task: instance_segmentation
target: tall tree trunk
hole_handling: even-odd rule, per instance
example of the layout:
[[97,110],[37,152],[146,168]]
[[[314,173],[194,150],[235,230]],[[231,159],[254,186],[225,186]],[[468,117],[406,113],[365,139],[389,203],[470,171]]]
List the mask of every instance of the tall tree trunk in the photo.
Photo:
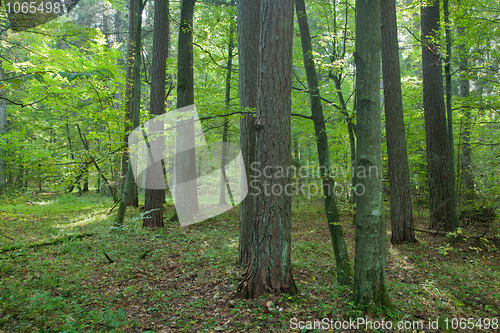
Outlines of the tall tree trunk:
[[[232,67],[233,60],[234,42],[234,25],[231,23],[229,30],[228,54],[227,71],[226,78],[225,101],[225,109],[229,111],[231,89]],[[226,174],[225,169],[227,162],[227,144],[222,144],[221,169],[220,189],[219,198],[219,206],[227,206],[226,197],[226,188],[230,189],[229,188]],[[222,142],[228,142],[229,117],[224,117],[223,125],[223,129]]]
[[455,173],[454,148],[453,119],[452,99],[451,66],[452,38],[449,19],[449,0],[443,0],[443,4],[445,25],[446,52],[445,65],[446,98],[447,122],[447,127],[449,155],[450,155],[449,160],[450,165],[449,168],[450,185],[451,215],[451,223],[454,230],[459,227],[457,207],[456,172]]
[[[260,24],[260,16],[261,0],[237,0],[237,22],[239,69],[239,87],[240,107],[252,109],[256,108],[257,94],[257,78],[259,46]],[[242,202],[240,207],[239,242],[238,263],[243,266],[248,264],[250,257],[250,248],[253,236],[252,234],[253,230],[252,228],[254,216],[253,205],[254,196],[252,187],[248,185],[248,195]],[[251,176],[251,166],[255,159],[255,117],[252,115],[246,115],[240,119],[240,144],[246,172],[247,184],[250,185],[252,180]]]
[[[151,78],[151,88],[150,103],[152,115],[160,115],[165,113],[166,81],[166,64],[168,56],[169,40],[169,0],[155,0],[154,5],[154,19],[153,48]],[[163,227],[163,206],[165,199],[165,189],[151,189],[147,187],[148,181],[146,179],[145,202],[144,212],[150,212],[143,218],[143,227]],[[164,168],[162,162],[158,162],[159,166],[163,172]]]
[[[125,93],[126,107],[126,122],[125,129],[124,144],[127,145],[128,141],[129,132],[133,129],[131,125],[133,121],[133,115],[135,95],[134,83],[135,77],[134,78],[135,50],[135,44],[136,38],[135,31],[137,24],[137,12],[138,4],[136,3],[142,0],[129,0],[128,26],[129,30],[127,48]],[[132,183],[131,188],[128,193],[127,205],[137,207],[138,203],[135,180],[132,178]],[[122,178],[121,187],[123,192],[124,180],[126,176],[129,157],[128,151],[126,149],[122,156]]]
[[349,286],[352,282],[352,270],[338,211],[337,206],[335,188],[335,183],[331,176],[331,166],[329,152],[328,140],[317,77],[312,50],[311,38],[307,18],[304,0],[296,0],[296,8],[301,38],[305,70],[307,77],[309,94],[311,105],[312,117],[314,124],[322,183],[324,200],[328,226],[330,233],[336,261],[338,283]]
[[[189,106],[194,104],[193,49],[193,17],[196,0],[181,0],[180,27],[178,45],[178,74],[177,97],[177,109]],[[184,216],[187,222],[192,219],[191,214],[198,212],[198,202],[196,176],[196,160],[195,149],[190,149],[188,153],[177,154],[175,160],[175,172],[176,186],[179,190],[175,190],[175,202],[189,203],[183,205],[185,211],[181,212],[177,212],[179,216]],[[176,129],[176,147],[177,151],[184,151],[186,146],[194,147],[194,140],[195,136],[193,123],[184,123],[181,121]]]
[[[461,132],[461,140],[462,144],[460,156],[461,156],[461,183],[464,193],[462,200],[467,209],[471,210],[474,203],[475,194],[474,189],[474,179],[472,171],[472,154],[470,142],[471,134],[471,126],[472,120],[471,111],[467,103],[463,101],[470,96],[470,83],[467,72],[468,66],[467,52],[463,44],[458,47],[460,54],[460,79],[459,84],[460,96],[462,99],[462,105],[466,104],[461,111],[462,114],[463,128]],[[463,28],[458,30],[463,33]]]
[[383,306],[390,305],[386,290],[386,261],[385,222],[382,186],[381,143],[380,77],[381,23],[380,0],[356,0],[356,49],[355,53],[356,73],[357,124],[358,135],[356,163],[357,182],[356,201],[355,263],[353,297],[356,304],[367,307],[370,312]]
[[[136,16],[135,36],[134,44],[135,49],[134,56],[134,80],[133,84],[134,90],[134,97],[132,117],[133,122],[132,123],[133,128],[137,128],[139,125],[140,111],[140,77],[141,59],[140,55],[141,45],[141,37],[142,15],[143,5],[141,0],[135,2],[137,6],[136,12],[137,18]],[[135,185],[131,161],[128,159],[126,174],[120,203],[115,222],[115,227],[119,227],[123,225],[124,218],[130,193]]]
[[[268,166],[279,172],[274,172],[271,178],[265,178],[262,174],[253,179],[258,181],[257,188],[263,192],[254,196],[253,240],[251,246],[250,260],[246,267],[243,279],[238,287],[239,295],[245,298],[253,298],[269,293],[277,294],[282,293],[296,294],[297,289],[293,280],[291,262],[291,197],[284,191],[291,185],[286,171],[291,161],[291,88],[293,32],[293,0],[261,0],[261,27],[259,45],[259,63],[257,79],[256,163],[256,169],[262,172]],[[279,174],[280,168],[284,172]]]
[[[4,90],[1,88],[0,93],[0,138],[7,133],[7,122],[6,103],[5,99],[1,98],[5,96]],[[0,193],[6,186],[6,162],[4,153],[2,149],[0,149]],[[0,80],[4,80],[4,72],[1,60],[0,63]]]
[[381,0],[381,20],[382,42],[381,47],[384,90],[385,116],[385,122],[387,142],[390,194],[391,218],[392,235],[391,244],[399,244],[405,242],[416,242],[414,230],[414,226],[410,188],[408,160],[407,156],[402,97],[399,58],[399,52],[397,32],[396,0]]
[[421,12],[422,63],[423,81],[423,98],[425,125],[427,163],[427,174],[429,189],[430,228],[435,230],[450,231],[454,229],[452,222],[452,199],[450,191],[451,187],[451,182],[449,169],[450,165],[449,143],[447,134],[446,113],[443,90],[441,56],[439,52],[438,35],[440,28],[440,12],[439,0],[435,0],[431,5],[422,5]]

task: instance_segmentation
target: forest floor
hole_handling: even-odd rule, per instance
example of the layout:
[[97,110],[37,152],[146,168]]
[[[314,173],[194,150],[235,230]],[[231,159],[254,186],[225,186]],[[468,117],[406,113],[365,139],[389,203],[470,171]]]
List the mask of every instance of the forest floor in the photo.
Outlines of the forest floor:
[[[293,200],[292,217],[292,251],[293,275],[299,291],[297,295],[268,296],[253,300],[234,299],[234,292],[240,279],[241,269],[235,265],[238,247],[238,208],[198,224],[182,228],[171,223],[161,230],[143,229],[140,209],[128,209],[125,226],[121,229],[113,229],[114,212],[108,213],[112,205],[108,197],[94,194],[26,194],[0,198],[0,332],[300,332],[328,331],[347,332],[444,332],[499,331],[500,307],[500,268],[499,245],[483,240],[464,240],[453,243],[446,237],[417,233],[418,244],[392,246],[387,237],[387,288],[393,307],[382,314],[367,316],[351,302],[351,289],[337,285],[332,248],[321,201]],[[354,228],[351,215],[345,215],[342,220],[353,264]],[[428,219],[424,210],[415,208],[417,227],[428,228]],[[361,320],[370,321],[373,328],[382,325],[387,329],[373,329]],[[173,206],[168,206],[166,217],[173,213]],[[320,329],[310,329],[321,323]]]

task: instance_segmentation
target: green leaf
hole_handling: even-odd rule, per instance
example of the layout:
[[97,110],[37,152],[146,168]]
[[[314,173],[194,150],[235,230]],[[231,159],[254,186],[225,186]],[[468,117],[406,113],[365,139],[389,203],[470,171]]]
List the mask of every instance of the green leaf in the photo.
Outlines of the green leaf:
[[77,73],[69,73],[67,76],[68,81],[70,82],[79,76],[78,75]]
[[38,74],[33,74],[33,77],[38,81],[42,83],[46,82],[44,81],[44,77],[40,74],[36,73]]
[[11,85],[16,89],[19,87],[22,82],[22,80],[17,78],[15,79],[13,79],[5,82]]

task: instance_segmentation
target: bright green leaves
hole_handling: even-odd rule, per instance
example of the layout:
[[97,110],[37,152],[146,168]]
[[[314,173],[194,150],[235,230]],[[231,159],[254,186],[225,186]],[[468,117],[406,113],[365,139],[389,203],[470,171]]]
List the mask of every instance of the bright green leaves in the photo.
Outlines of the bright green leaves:
[[99,79],[105,79],[108,77],[114,78],[114,76],[112,72],[106,69],[97,69],[90,72],[82,72],[78,73],[74,72],[69,73],[67,72],[61,71],[53,75],[52,79],[53,78],[57,77],[58,75],[62,78],[66,78],[69,82],[73,81],[75,79],[84,79],[84,78],[88,79],[93,77],[97,77]]
[[45,81],[43,77],[40,73],[35,73],[33,74],[29,74],[24,76],[20,78],[15,78],[7,80],[0,81],[1,83],[0,88],[5,89],[6,85],[10,85],[13,89],[17,89],[21,84],[21,83],[29,80],[34,79],[42,83],[46,82]]
[[[90,79],[94,77],[98,79],[103,80],[107,78],[114,78],[114,74],[110,71],[106,69],[98,69],[88,72],[69,72],[60,71],[52,75],[52,80],[58,76],[67,79],[69,83],[75,79]],[[10,85],[13,89],[17,89],[23,82],[29,81],[33,79],[41,83],[46,83],[44,76],[39,72],[35,72],[37,73],[29,74],[24,76],[6,80],[0,81],[0,89],[5,89],[7,85]]]

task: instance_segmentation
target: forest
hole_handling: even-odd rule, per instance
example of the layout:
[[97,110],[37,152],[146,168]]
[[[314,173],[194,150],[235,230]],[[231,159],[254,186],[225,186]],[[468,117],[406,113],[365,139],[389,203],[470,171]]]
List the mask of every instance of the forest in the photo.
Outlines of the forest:
[[492,0],[3,0],[0,11],[0,332],[356,332],[500,332],[500,96],[500,2]]

